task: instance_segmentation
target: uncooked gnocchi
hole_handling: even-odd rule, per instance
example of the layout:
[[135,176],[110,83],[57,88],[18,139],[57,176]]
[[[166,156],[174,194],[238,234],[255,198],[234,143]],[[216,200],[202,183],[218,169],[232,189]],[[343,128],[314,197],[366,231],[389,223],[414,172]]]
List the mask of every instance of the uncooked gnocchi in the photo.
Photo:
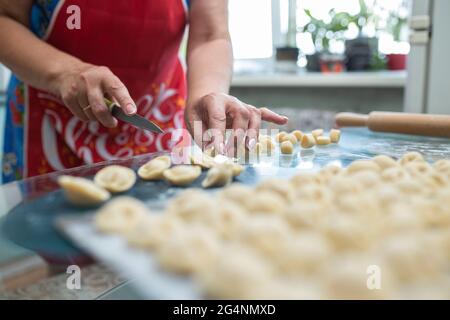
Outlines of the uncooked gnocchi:
[[294,147],[291,141],[287,140],[285,141],[283,141],[280,145],[280,150],[282,154],[292,154],[294,150]]
[[66,176],[62,176],[58,178],[58,183],[64,191],[64,193],[69,202],[75,205],[84,206],[89,206],[101,204],[110,198],[110,193],[104,189],[100,187],[93,182],[87,179],[78,177]]
[[151,160],[139,168],[137,173],[139,177],[145,180],[161,180],[164,178],[163,175],[164,170],[170,168],[171,164],[171,158],[168,156],[160,156]]
[[336,129],[332,129],[329,134],[330,140],[333,143],[338,143],[340,139],[341,134],[340,130]]
[[179,165],[169,169],[165,170],[163,173],[164,178],[171,184],[177,186],[187,186],[194,182],[201,174],[201,169],[199,166],[189,165]]
[[314,136],[311,134],[306,134],[302,136],[301,144],[302,148],[308,149],[311,148],[316,145],[316,141]]
[[125,235],[138,224],[148,218],[149,211],[145,205],[140,201],[134,198],[123,196],[124,197],[119,197],[112,200],[101,208],[95,215],[94,219],[96,227],[102,232],[109,233],[117,233]]
[[322,129],[316,129],[312,131],[311,132],[311,133],[315,139],[316,139],[321,136],[323,136],[324,132],[324,130]]
[[325,136],[320,136],[316,138],[317,145],[323,146],[325,145],[329,145],[331,142],[330,138]]
[[214,166],[210,169],[208,171],[206,178],[203,180],[202,185],[203,188],[218,187],[222,187],[227,185],[232,182],[233,174],[232,164],[223,163],[225,164],[219,164]]
[[112,165],[104,168],[97,172],[94,178],[94,182],[101,187],[109,191],[114,193],[118,193],[127,191],[132,188],[136,181],[136,176],[135,172],[131,169],[126,167],[116,165]]
[[297,142],[301,142],[302,138],[304,134],[302,131],[298,130],[294,130],[291,134],[295,136],[297,140]]
[[197,165],[204,169],[209,169],[213,167],[216,163],[213,157],[210,156],[205,153],[201,154],[195,154],[191,155],[191,164],[193,165]]

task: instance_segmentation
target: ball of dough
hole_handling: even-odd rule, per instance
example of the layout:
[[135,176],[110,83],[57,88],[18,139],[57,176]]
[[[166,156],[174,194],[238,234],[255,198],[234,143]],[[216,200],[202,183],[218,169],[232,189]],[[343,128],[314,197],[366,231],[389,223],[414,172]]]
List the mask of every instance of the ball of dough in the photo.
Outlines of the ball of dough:
[[282,131],[283,132],[279,132],[275,137],[275,141],[279,143],[283,142],[284,141],[284,137],[288,134],[286,132]]
[[399,166],[399,164],[392,158],[388,156],[384,155],[378,155],[371,159],[382,169],[380,170],[384,171],[386,169]]
[[168,215],[172,215],[186,222],[205,221],[209,215],[214,215],[217,211],[217,206],[215,201],[213,197],[209,194],[200,190],[196,189],[188,189],[173,199],[169,204],[166,211]]
[[280,145],[280,150],[282,154],[292,154],[294,150],[294,146],[293,145],[290,141],[286,140],[288,141],[283,141]]
[[258,193],[262,191],[267,191],[275,193],[280,196],[284,198],[288,202],[293,200],[295,196],[295,192],[293,187],[287,180],[275,178],[270,178],[264,180],[257,185],[255,189],[255,193]]
[[312,136],[316,139],[321,136],[323,136],[324,130],[322,129],[316,129],[311,132]]
[[308,149],[313,147],[316,145],[316,141],[314,136],[311,134],[306,134],[302,136],[301,144],[302,148]]
[[317,227],[322,224],[322,220],[324,219],[324,215],[325,207],[320,203],[316,201],[299,201],[295,202],[286,209],[285,214],[286,219],[293,228],[302,229],[312,229]]
[[381,177],[383,181],[392,183],[395,182],[405,180],[410,178],[409,174],[404,168],[400,167],[392,167],[386,169],[381,173]]
[[399,159],[399,164],[404,165],[411,162],[423,162],[425,161],[422,155],[423,154],[421,154],[417,152],[409,152],[405,154],[404,154],[400,160]]
[[221,252],[220,256],[216,260],[212,267],[207,270],[205,269],[198,277],[202,289],[208,297],[222,299],[251,299],[254,295],[255,289],[262,288],[272,280],[274,273],[273,269],[269,262],[262,258],[253,250],[245,246],[235,244],[226,246]]
[[94,222],[99,231],[107,233],[116,233],[124,235],[126,234],[139,223],[148,217],[149,211],[144,203],[134,198],[123,196],[112,200],[99,209],[95,215]]
[[351,174],[362,171],[373,171],[377,173],[381,172],[380,171],[380,168],[378,164],[372,161],[368,160],[357,160],[355,161],[354,161],[348,166],[346,170],[348,174]]
[[136,181],[136,174],[132,169],[125,167],[117,165],[112,165],[104,168],[97,172],[94,178],[94,182],[101,187],[111,192],[116,193],[123,192],[127,191],[132,188]]
[[93,182],[87,179],[78,177],[66,176],[62,176],[58,178],[58,184],[61,186],[68,201],[75,205],[80,206],[94,206],[100,204],[104,202],[110,198],[110,193],[104,189],[98,186]]
[[282,139],[281,143],[288,141],[293,145],[295,145],[298,141],[297,142],[297,137],[295,135],[291,134],[286,134]]
[[302,131],[298,130],[294,130],[291,134],[295,136],[297,140],[297,142],[301,142],[303,135],[304,135]]
[[331,143],[338,143],[340,139],[341,133],[341,131],[337,129],[331,129],[329,135]]
[[288,224],[282,218],[271,216],[255,216],[246,220],[245,224],[242,225],[238,233],[238,238],[241,243],[248,245],[254,248],[265,255],[272,256],[278,249],[281,243],[289,237],[290,229]]
[[247,216],[245,211],[242,207],[237,204],[233,202],[222,199],[218,201],[217,208],[217,212],[214,214],[208,215],[205,221],[206,224],[211,226],[221,237],[227,239],[231,239],[235,236],[241,225],[245,223]]
[[252,199],[255,193],[253,188],[247,186],[239,183],[234,183],[220,191],[218,195],[219,199],[227,200],[235,203],[245,208],[248,208],[250,203],[252,202],[251,198]]
[[206,178],[202,182],[202,188],[218,187],[222,187],[227,185],[232,182],[233,174],[233,169],[231,165],[225,163],[223,164],[218,164],[214,165],[210,170],[209,168]]
[[291,275],[310,274],[314,272],[326,263],[327,259],[330,255],[331,251],[327,242],[323,237],[323,236],[316,232],[305,231],[283,241],[275,253],[274,260],[275,264],[283,275]]
[[132,246],[149,250],[158,250],[165,241],[166,241],[182,228],[182,224],[179,220],[172,217],[169,217],[163,214],[150,214],[147,218],[140,221],[139,223],[129,230],[126,236],[128,243]]
[[261,191],[254,193],[251,198],[246,200],[245,205],[249,213],[256,214],[281,214],[283,211],[287,203],[285,199],[280,195],[272,191],[262,190]]
[[145,180],[163,180],[163,172],[171,166],[171,158],[168,156],[160,156],[151,160],[139,168],[137,173],[139,177]]
[[332,142],[331,141],[329,137],[321,136],[320,136],[316,138],[316,141],[317,145],[323,146],[328,145]]
[[201,272],[201,270],[210,268],[219,253],[220,247],[219,242],[215,234],[209,228],[198,225],[185,225],[162,244],[157,252],[157,259],[161,267],[169,271],[182,274],[189,274]]
[[174,167],[170,169],[165,170],[163,173],[164,178],[171,184],[177,186],[185,186],[189,185],[195,181],[201,174],[201,169],[199,166],[187,165],[180,165]]
[[191,155],[190,160],[191,160],[191,164],[194,165],[200,166],[203,169],[209,169],[213,167],[216,163],[214,158],[205,153],[197,154],[199,153]]

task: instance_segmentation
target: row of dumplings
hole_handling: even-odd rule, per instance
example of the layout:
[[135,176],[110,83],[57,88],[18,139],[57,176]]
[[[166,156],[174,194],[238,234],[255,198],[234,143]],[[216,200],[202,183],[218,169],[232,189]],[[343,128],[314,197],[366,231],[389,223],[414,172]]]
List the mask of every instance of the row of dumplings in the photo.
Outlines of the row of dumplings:
[[[99,232],[122,235],[131,246],[153,253],[163,270],[192,277],[207,297],[227,299],[351,299],[429,298],[450,299],[450,160],[443,160],[428,164],[419,153],[410,152],[398,160],[382,155],[366,160],[355,161],[346,168],[328,166],[315,173],[298,173],[289,180],[267,179],[253,187],[235,183],[212,195],[198,189],[188,189],[172,200],[163,213],[153,212],[140,202],[131,198],[117,198],[100,209],[94,219]],[[369,277],[375,269],[380,271],[380,288],[370,287]]]
[[[149,181],[164,180],[172,185],[179,186],[188,186],[198,179],[201,174],[202,169],[208,169],[207,177],[202,181],[203,188],[220,187],[230,184],[232,180],[243,172],[244,167],[230,160],[220,163],[216,163],[212,157],[205,155],[191,156],[191,164],[187,165],[177,165],[172,167],[171,157],[167,156],[159,156],[149,161],[138,169],[137,174],[141,179]],[[63,189],[66,197],[72,204],[84,206],[92,206],[97,205],[106,201],[111,198],[111,193],[120,193],[128,191],[133,187],[137,180],[136,173],[132,169],[122,166],[116,165],[112,165],[99,170],[94,177],[93,181],[82,177],[62,176],[58,178],[58,183]]]

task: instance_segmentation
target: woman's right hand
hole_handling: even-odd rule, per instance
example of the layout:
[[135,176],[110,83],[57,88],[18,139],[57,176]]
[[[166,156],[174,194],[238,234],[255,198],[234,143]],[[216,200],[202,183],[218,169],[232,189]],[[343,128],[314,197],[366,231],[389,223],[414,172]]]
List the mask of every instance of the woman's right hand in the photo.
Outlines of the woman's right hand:
[[105,96],[119,104],[126,114],[131,115],[136,113],[137,108],[126,87],[117,76],[113,74],[109,68],[102,66],[96,66],[84,63],[81,63],[70,70],[66,71],[57,78],[56,91],[68,109],[76,116],[83,121],[99,121],[104,127],[112,128],[117,126],[117,120],[111,114],[104,100]]

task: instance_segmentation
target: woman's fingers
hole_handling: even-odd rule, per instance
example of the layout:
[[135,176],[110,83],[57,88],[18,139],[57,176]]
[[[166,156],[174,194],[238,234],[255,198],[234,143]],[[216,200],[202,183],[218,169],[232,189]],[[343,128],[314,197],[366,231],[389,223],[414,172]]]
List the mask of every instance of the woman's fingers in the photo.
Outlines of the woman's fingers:
[[256,144],[258,139],[261,122],[261,111],[257,108],[253,106],[249,105],[247,105],[248,109],[250,110],[250,114],[247,133],[247,140],[246,144],[248,149],[251,150],[255,147]]
[[264,107],[259,109],[261,113],[261,116],[262,120],[274,123],[279,125],[283,125],[287,123],[288,122],[288,118],[284,116],[282,116],[276,113],[269,109]]
[[227,121],[226,112],[226,107],[224,101],[218,97],[210,95],[212,96],[206,96],[203,100],[204,106],[207,112],[207,120],[208,128],[210,132],[212,139],[212,143],[215,149],[222,155],[225,151],[225,141],[226,119]]
[[230,115],[232,119],[232,133],[227,143],[226,148],[229,154],[234,154],[234,151],[239,149],[240,146],[245,143],[245,141],[249,124],[250,118],[251,113],[247,106],[242,103],[239,100],[235,99],[228,102],[227,107],[227,111],[226,113]]
[[114,75],[110,72],[111,73],[106,75],[103,79],[102,84],[105,92],[115,99],[126,114],[131,115],[135,114],[137,111],[136,105],[130,95],[128,90],[125,85],[121,82],[119,78]]
[[118,122],[112,115],[110,111],[106,105],[104,99],[104,95],[100,87],[96,87],[92,88],[88,88],[88,94],[87,92],[89,104],[93,114],[98,121],[104,126],[110,128],[116,127]]

